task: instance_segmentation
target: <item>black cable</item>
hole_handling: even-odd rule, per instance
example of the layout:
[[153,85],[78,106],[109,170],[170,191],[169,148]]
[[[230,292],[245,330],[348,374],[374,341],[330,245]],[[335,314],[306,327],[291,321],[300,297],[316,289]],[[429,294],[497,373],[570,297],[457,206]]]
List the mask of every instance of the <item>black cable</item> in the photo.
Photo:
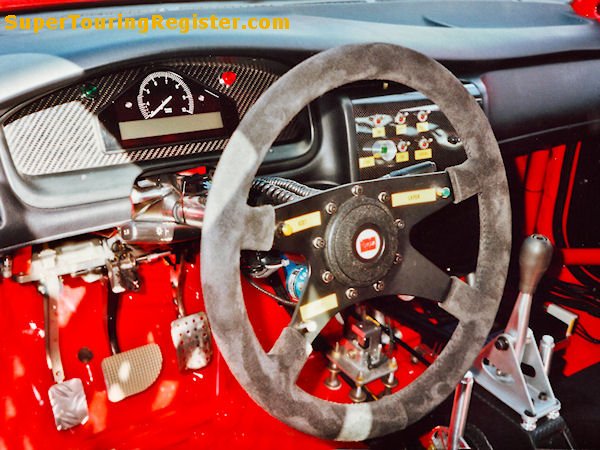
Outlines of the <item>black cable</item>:
[[255,283],[253,279],[245,274],[244,275],[249,284],[260,292],[266,295],[275,300],[279,303],[285,306],[295,307],[296,303],[285,299],[265,289],[256,283]]
[[595,344],[600,344],[600,339],[593,337],[579,322],[575,327],[575,334],[576,334],[581,337],[587,341],[592,343]]
[[300,196],[305,197],[323,192],[318,189],[312,188],[303,184],[293,180],[280,177],[272,176],[268,176],[266,177],[258,177],[257,180],[261,180],[273,185],[280,187],[284,189]]
[[[554,303],[586,313],[596,318],[600,318],[600,299],[597,289],[590,287],[577,285],[560,280],[554,279],[546,290]],[[600,344],[600,339],[593,336],[578,322],[575,327],[575,334],[589,342],[595,344]]]
[[263,195],[275,204],[282,204],[301,199],[303,197],[286,189],[270,183],[266,180],[261,178],[257,178],[253,180],[251,188],[255,191]]

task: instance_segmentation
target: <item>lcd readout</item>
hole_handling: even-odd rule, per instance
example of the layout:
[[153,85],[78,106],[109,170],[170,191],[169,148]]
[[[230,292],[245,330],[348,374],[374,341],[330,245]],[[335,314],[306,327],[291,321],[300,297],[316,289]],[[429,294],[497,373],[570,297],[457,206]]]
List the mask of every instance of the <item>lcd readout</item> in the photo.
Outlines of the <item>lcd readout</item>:
[[156,118],[144,120],[138,120],[123,122],[119,122],[119,128],[122,140],[128,140],[177,134],[220,129],[224,127],[221,112],[213,112],[171,117]]

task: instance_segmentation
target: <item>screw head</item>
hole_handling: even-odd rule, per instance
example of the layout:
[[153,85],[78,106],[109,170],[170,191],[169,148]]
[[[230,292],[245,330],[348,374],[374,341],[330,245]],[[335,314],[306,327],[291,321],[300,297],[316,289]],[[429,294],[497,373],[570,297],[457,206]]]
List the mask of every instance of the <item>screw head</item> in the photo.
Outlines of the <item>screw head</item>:
[[393,264],[395,264],[396,265],[401,263],[403,259],[402,255],[400,253],[396,253],[394,257]]
[[404,229],[405,227],[405,222],[401,219],[395,219],[394,223],[398,229]]
[[385,287],[384,281],[380,280],[373,284],[373,289],[377,292],[382,292]]
[[316,237],[313,241],[313,246],[318,249],[323,249],[325,246],[325,240],[321,237]]
[[386,203],[389,199],[389,194],[386,192],[380,192],[378,196],[378,200],[382,203]]
[[327,270],[323,272],[321,276],[322,281],[327,284],[328,283],[332,282],[334,279],[334,278],[333,274],[329,271],[328,272]]
[[503,336],[500,336],[495,342],[495,346],[497,350],[503,351],[507,350],[509,347],[509,343],[507,339]]
[[337,206],[335,203],[331,202],[329,202],[325,207],[325,211],[329,214],[331,215],[336,213],[337,211]]
[[363,190],[362,186],[358,185],[356,185],[351,188],[351,193],[355,196],[357,196],[362,195],[363,191]]
[[346,297],[351,300],[353,300],[357,298],[358,296],[358,291],[354,288],[348,288],[345,293]]

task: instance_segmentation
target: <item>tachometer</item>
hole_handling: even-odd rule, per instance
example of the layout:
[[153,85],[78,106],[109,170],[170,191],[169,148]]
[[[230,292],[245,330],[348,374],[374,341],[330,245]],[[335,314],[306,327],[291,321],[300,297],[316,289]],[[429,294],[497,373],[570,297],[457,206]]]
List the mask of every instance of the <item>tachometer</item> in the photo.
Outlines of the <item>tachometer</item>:
[[156,117],[163,117],[176,116],[188,114],[194,114],[194,99],[190,89],[181,76],[171,71],[159,71],[150,74],[144,78],[140,85],[137,100],[140,111],[144,119],[150,119]]

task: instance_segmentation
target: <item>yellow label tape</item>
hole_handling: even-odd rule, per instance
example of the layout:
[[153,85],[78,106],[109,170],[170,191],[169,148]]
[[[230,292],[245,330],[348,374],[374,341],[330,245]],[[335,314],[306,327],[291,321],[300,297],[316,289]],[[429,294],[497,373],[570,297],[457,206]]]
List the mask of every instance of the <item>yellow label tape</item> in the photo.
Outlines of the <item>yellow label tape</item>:
[[419,132],[420,133],[429,131],[429,123],[427,122],[418,122],[416,125],[417,132]]
[[407,125],[405,124],[397,124],[396,127],[396,135],[406,134],[407,132]]
[[396,162],[398,163],[405,162],[409,161],[409,153],[407,152],[396,153]]
[[319,210],[314,212],[310,213],[299,216],[286,220],[282,228],[283,233],[285,236],[289,236],[295,233],[311,228],[321,225],[321,214]]
[[363,157],[359,158],[359,168],[366,168],[375,166],[375,159],[372,155],[368,157]]
[[381,137],[385,137],[386,135],[385,127],[374,127],[372,130],[372,137],[377,138]]
[[435,188],[429,188],[425,189],[396,193],[392,194],[392,207],[395,207],[409,205],[424,203],[435,202],[437,198]]
[[334,293],[316,300],[315,300],[300,307],[300,313],[302,321],[306,321],[311,319],[319,315],[338,307],[338,302],[337,297],[335,293]]
[[429,159],[432,158],[432,152],[431,148],[425,148],[427,149],[417,150],[415,152],[415,160]]

